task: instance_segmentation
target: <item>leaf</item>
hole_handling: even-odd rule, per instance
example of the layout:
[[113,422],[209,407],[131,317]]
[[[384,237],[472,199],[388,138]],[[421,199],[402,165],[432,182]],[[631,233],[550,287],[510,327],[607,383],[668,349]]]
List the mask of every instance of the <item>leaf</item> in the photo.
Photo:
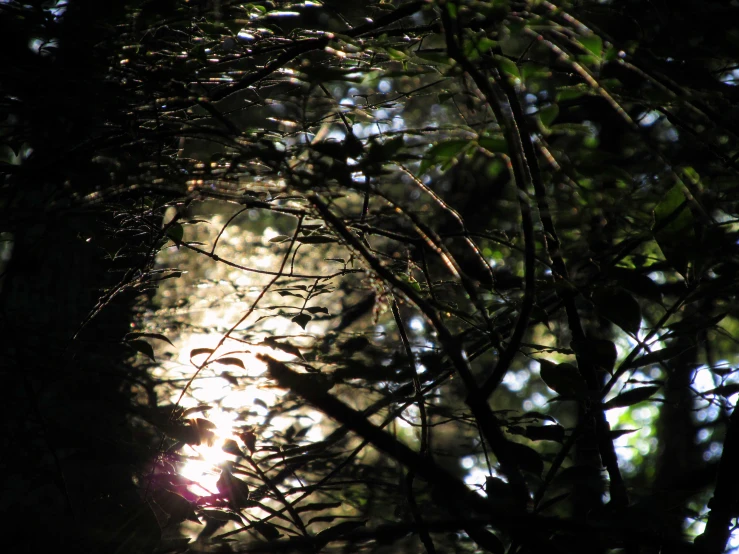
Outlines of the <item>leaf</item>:
[[333,509],[341,507],[342,502],[339,501],[335,502],[313,503],[300,506],[295,508],[295,512],[299,513],[313,511],[318,511],[326,509]]
[[323,244],[334,243],[338,242],[338,239],[334,237],[326,235],[310,235],[306,236],[298,237],[296,241],[303,244]]
[[290,320],[297,324],[302,328],[305,329],[308,322],[312,321],[312,317],[307,314],[303,313],[297,315]]
[[496,60],[498,64],[501,71],[511,77],[515,79],[520,79],[520,73],[517,66],[515,62],[505,57],[501,56],[496,56]]
[[602,56],[603,46],[601,37],[595,34],[585,35],[578,37],[578,42],[587,50],[591,53],[599,58]]
[[278,235],[268,240],[270,241],[267,242],[274,243],[280,243],[288,241],[292,238],[291,237],[286,235]]
[[230,365],[237,366],[244,370],[246,369],[244,363],[240,358],[234,357],[224,357],[216,360],[217,363],[225,365]]
[[467,529],[470,536],[478,546],[484,550],[493,554],[505,554],[506,550],[504,545],[496,535],[482,527],[475,527]]
[[194,511],[194,506],[184,497],[171,491],[164,489],[158,489],[153,492],[152,496],[157,505],[169,516],[168,524],[173,524],[180,523],[185,520],[198,521],[197,517]]
[[436,165],[441,165],[443,170],[448,169],[473,143],[472,141],[463,139],[453,139],[435,144],[425,155],[419,169],[419,173],[424,173],[430,168]]
[[571,492],[565,492],[543,502],[537,507],[536,513],[540,513],[545,511],[549,508],[570,496]]
[[184,234],[184,229],[181,224],[177,223],[173,223],[173,224],[169,226],[166,232],[168,238],[170,238],[173,242],[178,243],[182,241]]
[[222,447],[223,451],[235,456],[239,457],[243,457],[243,453],[237,443],[232,439],[227,439],[224,443]]
[[603,406],[604,410],[607,410],[619,407],[627,407],[644,401],[648,399],[657,392],[661,388],[658,386],[648,386],[629,390],[618,395],[607,402]]
[[299,358],[304,359],[302,354],[298,347],[291,344],[287,343],[280,342],[273,338],[269,337],[264,339],[260,345],[267,346],[271,348],[280,350],[287,353],[291,354]]
[[540,121],[544,127],[549,127],[554,121],[559,113],[559,108],[557,104],[551,104],[551,105],[541,108],[538,113]]
[[668,360],[686,351],[686,347],[683,345],[675,345],[651,352],[644,355],[621,367],[621,369],[632,369],[651,365]]
[[519,467],[523,470],[528,471],[540,476],[544,468],[543,462],[539,454],[533,449],[525,445],[519,443],[509,442],[508,446],[510,453],[515,459]]
[[611,340],[587,338],[583,339],[574,340],[570,343],[572,348],[580,359],[593,366],[594,369],[604,371],[612,375],[617,357],[617,350],[615,345]]
[[164,335],[156,333],[140,332],[131,332],[126,335],[125,340],[128,340],[139,337],[144,337],[164,341],[168,343],[173,346],[175,345]]
[[561,486],[566,486],[570,487],[574,485],[584,486],[594,491],[601,491],[604,479],[600,469],[589,465],[575,465],[564,469],[559,472],[553,481],[554,484]]
[[544,440],[559,442],[563,442],[565,434],[565,428],[559,425],[546,425],[544,426],[526,426],[525,431],[525,436],[533,441]]
[[697,244],[694,226],[695,221],[688,202],[681,184],[675,184],[663,197],[654,210],[654,222],[653,231],[657,242],[665,258],[676,271],[685,276],[689,264],[696,254]]
[[609,276],[626,289],[634,294],[656,302],[661,302],[662,298],[662,293],[660,287],[650,278],[633,269],[621,267],[615,267],[609,272]]
[[587,392],[587,386],[577,368],[571,364],[566,363],[558,364],[542,359],[538,359],[540,366],[540,376],[547,386],[565,398],[582,398],[586,396]]
[[732,383],[728,384],[722,385],[708,391],[704,394],[716,394],[724,397],[728,397],[733,395],[739,392],[739,383]]
[[281,534],[276,527],[272,524],[266,522],[258,521],[254,521],[251,525],[258,532],[267,540],[274,540],[279,538]]
[[479,137],[477,141],[480,146],[492,153],[496,153],[507,154],[508,150],[508,143],[502,135],[487,135]]
[[203,509],[201,512],[203,517],[214,520],[219,521],[225,522],[232,521],[239,523],[243,523],[241,518],[235,513],[223,510],[213,509]]
[[199,355],[206,354],[210,354],[214,352],[214,349],[208,348],[197,348],[190,351],[190,359],[191,359]]
[[346,521],[321,531],[316,537],[316,541],[320,544],[326,544],[343,536],[360,527],[365,526],[366,522],[365,520],[356,521]]
[[593,301],[599,314],[632,335],[636,335],[640,329],[641,321],[641,310],[639,305],[632,295],[619,287],[614,288],[605,288],[596,290],[593,296]]
[[324,307],[306,307],[305,310],[306,311],[312,314],[323,313],[325,314],[329,314],[328,308]]
[[134,349],[136,351],[147,356],[153,361],[155,361],[154,351],[152,346],[147,342],[143,340],[130,340],[132,341],[127,341],[127,345]]
[[556,420],[552,416],[545,414],[539,412],[531,411],[527,412],[521,416],[521,419],[533,419],[546,421],[550,421],[556,423]]
[[254,453],[256,446],[256,442],[257,438],[255,433],[253,431],[247,430],[238,435],[244,443],[248,450],[252,453]]
[[609,436],[611,440],[614,440],[620,437],[640,430],[641,429],[624,429],[622,430],[614,430],[610,431]]
[[231,507],[235,510],[249,506],[248,500],[250,492],[248,484],[237,478],[225,467],[216,483],[217,490],[228,499]]
[[212,409],[211,405],[204,404],[198,406],[186,409],[182,414],[182,417],[186,417],[194,413],[201,413]]

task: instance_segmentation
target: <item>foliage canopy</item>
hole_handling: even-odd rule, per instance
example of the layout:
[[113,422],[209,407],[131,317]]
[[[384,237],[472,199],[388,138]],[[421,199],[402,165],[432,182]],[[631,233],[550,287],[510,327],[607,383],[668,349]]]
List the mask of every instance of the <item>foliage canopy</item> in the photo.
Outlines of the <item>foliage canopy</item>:
[[[9,477],[46,475],[62,498],[67,539],[120,552],[424,551],[429,552],[724,552],[737,516],[739,443],[737,354],[737,89],[738,34],[735,7],[721,2],[571,2],[485,0],[377,1],[364,4],[157,0],[115,3],[12,1],[2,4],[5,52],[0,204],[7,262],[0,292],[3,333],[14,341],[7,365],[16,424],[30,412],[35,427],[7,444],[22,453],[7,463]],[[104,434],[108,460],[134,468],[133,482],[104,480],[78,495],[64,479],[80,469],[80,443]],[[75,413],[125,415],[125,439],[102,416],[94,429],[77,417],[63,433],[69,444],[50,439],[62,394],[72,394]],[[211,488],[184,477],[183,468],[214,443],[224,457]],[[27,523],[31,502],[52,503],[31,484],[1,506]],[[195,391],[209,379],[242,394],[242,404],[207,404]],[[36,289],[52,288],[78,308],[60,313],[38,304]],[[84,382],[93,374],[119,403],[93,402]],[[40,360],[32,329],[49,328],[49,359]],[[227,435],[213,420],[228,413]],[[49,361],[65,369],[61,377],[48,369]]]

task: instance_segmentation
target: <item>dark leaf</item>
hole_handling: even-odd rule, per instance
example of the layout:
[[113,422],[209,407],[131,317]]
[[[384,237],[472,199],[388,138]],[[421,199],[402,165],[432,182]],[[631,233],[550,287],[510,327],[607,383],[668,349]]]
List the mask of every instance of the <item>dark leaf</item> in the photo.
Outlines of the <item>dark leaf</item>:
[[214,349],[208,348],[198,348],[191,350],[190,355],[191,359],[196,356],[204,354],[210,354],[214,352]]
[[341,507],[342,502],[338,501],[336,502],[313,503],[300,506],[296,507],[295,509],[297,513],[307,512],[312,511],[317,511],[327,509],[333,509]]
[[273,540],[279,538],[281,534],[276,527],[272,524],[265,522],[260,521],[256,521],[251,524],[253,528],[267,540]]
[[719,386],[706,392],[706,394],[716,394],[721,396],[728,397],[733,395],[739,392],[739,383],[732,383]]
[[215,360],[220,364],[237,366],[244,370],[246,369],[244,363],[240,358],[234,357],[225,357]]
[[222,450],[228,453],[238,457],[242,457],[243,453],[237,443],[232,439],[227,439],[222,446]]
[[159,489],[152,493],[153,498],[156,503],[163,511],[169,515],[169,524],[174,524],[179,523],[185,520],[198,521],[193,505],[187,499],[180,495],[165,489]]
[[305,244],[323,244],[334,243],[338,242],[338,239],[334,237],[325,235],[311,235],[307,236],[299,237],[295,241]]
[[306,311],[312,314],[322,313],[326,314],[330,313],[326,307],[306,307],[305,310]]
[[141,340],[135,340],[127,341],[128,346],[129,346],[138,352],[145,355],[151,359],[151,360],[155,361],[154,351],[152,346],[148,342]]
[[661,388],[658,386],[648,386],[629,390],[618,395],[604,404],[604,409],[607,410],[619,407],[628,407],[648,399],[657,392]]
[[594,369],[604,371],[612,375],[617,357],[617,350],[615,345],[611,340],[587,338],[588,339],[572,340],[571,346],[579,358],[592,365]]
[[173,346],[175,345],[164,335],[158,333],[138,332],[131,332],[126,335],[125,340],[128,340],[140,337],[144,337],[164,341],[168,343]]
[[564,427],[557,425],[547,425],[545,426],[526,426],[525,431],[525,436],[531,440],[535,441],[542,440],[546,440],[558,442],[563,442],[565,431]]
[[364,527],[367,521],[361,520],[359,521],[354,520],[343,522],[322,531],[316,536],[316,540],[321,544],[326,544],[343,536],[360,527]]
[[641,322],[641,310],[639,305],[632,295],[620,288],[609,288],[607,289],[599,289],[593,295],[593,300],[599,315],[611,321],[625,331],[633,335],[637,334],[640,328]]
[[226,468],[224,468],[216,484],[218,491],[229,500],[231,507],[235,510],[249,506],[248,498],[250,493],[249,486],[243,481],[237,478]]
[[685,345],[676,345],[651,352],[636,359],[622,367],[622,369],[632,369],[651,365],[668,360],[680,354],[686,350]]
[[612,441],[620,437],[640,430],[641,429],[624,429],[622,430],[612,430],[609,435]]
[[257,440],[256,434],[252,431],[243,431],[239,436],[242,440],[246,446],[248,450],[252,453],[254,453],[256,446],[256,438]]
[[563,469],[557,473],[553,483],[562,486],[571,486],[576,485],[585,486],[595,491],[599,491],[603,488],[604,478],[602,473],[599,468],[587,465],[577,465]]
[[565,492],[543,502],[539,505],[537,509],[537,513],[542,512],[555,505],[561,501],[569,497],[571,493]]
[[481,527],[475,528],[468,528],[467,531],[470,536],[475,542],[480,547],[486,551],[495,554],[505,554],[506,550],[503,544],[497,536],[488,530]]
[[212,406],[205,404],[183,410],[182,417],[186,417],[192,414],[197,413],[201,413],[212,409]]
[[534,449],[522,444],[510,442],[508,446],[511,454],[514,458],[521,469],[539,475],[543,472],[544,467],[543,462],[539,454]]
[[290,320],[295,323],[305,330],[307,323],[311,321],[312,317],[307,314],[303,313],[295,316]]
[[182,241],[184,234],[184,230],[182,226],[178,223],[174,223],[169,226],[166,233],[169,238],[176,243],[178,243]]
[[583,398],[587,393],[587,386],[576,367],[568,363],[558,364],[542,359],[538,359],[540,366],[540,376],[547,386],[565,398]]

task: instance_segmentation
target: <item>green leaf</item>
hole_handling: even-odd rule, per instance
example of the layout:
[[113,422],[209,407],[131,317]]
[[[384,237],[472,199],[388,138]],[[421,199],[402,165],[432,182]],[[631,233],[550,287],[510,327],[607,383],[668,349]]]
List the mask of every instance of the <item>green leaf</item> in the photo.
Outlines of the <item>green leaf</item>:
[[520,79],[520,73],[516,64],[511,60],[505,57],[500,56],[496,56],[496,60],[498,63],[500,70],[505,74],[516,79]]
[[577,39],[583,47],[591,53],[599,58],[602,56],[603,47],[603,43],[601,37],[595,34],[590,35],[581,36]]
[[632,389],[622,393],[613,398],[604,404],[604,409],[607,410],[620,407],[627,407],[644,401],[648,399],[657,392],[661,388],[658,386],[648,386]]
[[612,341],[604,339],[589,339],[572,340],[571,346],[579,358],[591,365],[597,370],[604,371],[612,375],[617,357],[617,350],[615,345]]
[[477,143],[490,152],[495,153],[508,154],[508,145],[505,139],[502,135],[485,135],[487,136],[482,136],[477,139]]
[[625,331],[633,335],[637,334],[640,328],[641,322],[641,310],[639,305],[632,295],[623,289],[618,288],[606,288],[597,290],[593,295],[593,301],[600,316],[611,321]]
[[556,118],[559,113],[559,106],[556,104],[551,104],[551,105],[541,108],[538,113],[540,120],[543,126],[549,128]]
[[305,313],[301,313],[292,318],[291,321],[297,324],[305,330],[307,323],[311,321],[312,317]]
[[126,343],[136,351],[148,357],[155,362],[155,357],[153,347],[147,342],[143,340],[131,340]]
[[424,173],[430,168],[436,165],[441,165],[443,170],[447,169],[469,148],[474,144],[473,141],[462,139],[453,139],[435,144],[425,155],[419,169],[419,173]]

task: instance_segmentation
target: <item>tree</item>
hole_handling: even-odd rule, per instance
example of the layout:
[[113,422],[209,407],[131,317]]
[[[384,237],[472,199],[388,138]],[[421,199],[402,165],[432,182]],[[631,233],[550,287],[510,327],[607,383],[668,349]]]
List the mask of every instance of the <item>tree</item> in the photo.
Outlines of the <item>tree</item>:
[[[735,518],[739,453],[735,370],[737,262],[735,120],[736,35],[729,23],[736,10],[712,2],[671,4],[669,14],[646,3],[480,1],[341,3],[139,2],[103,7],[78,0],[62,8],[51,3],[9,3],[6,8],[22,37],[9,50],[17,60],[8,66],[4,231],[13,246],[2,286],[3,336],[14,337],[8,371],[12,411],[7,433],[19,455],[11,458],[14,477],[47,476],[60,492],[20,502],[36,486],[19,487],[7,507],[19,521],[30,520],[33,501],[48,510],[52,497],[64,500],[57,513],[77,519],[68,539],[122,552],[199,551],[724,552]],[[279,389],[268,401],[217,407],[194,394],[202,379],[221,379],[231,390]],[[182,474],[191,452],[210,443],[228,455],[209,491]],[[184,344],[197,325],[210,343],[186,347],[185,368],[179,381],[160,368],[174,368],[176,354],[166,343]],[[229,318],[196,321],[194,285],[207,285],[210,314],[228,304]],[[89,376],[104,380],[105,404],[90,401]],[[180,523],[202,523],[197,541],[182,537]],[[9,432],[32,412],[32,433],[20,437]],[[222,437],[215,413],[231,413],[230,434]],[[34,329],[50,329],[42,357]],[[126,351],[168,363],[126,361]],[[94,468],[97,482],[77,476]],[[83,114],[74,108],[79,97],[87,99]],[[53,313],[47,306],[75,306]],[[61,531],[72,519],[56,519]]]

